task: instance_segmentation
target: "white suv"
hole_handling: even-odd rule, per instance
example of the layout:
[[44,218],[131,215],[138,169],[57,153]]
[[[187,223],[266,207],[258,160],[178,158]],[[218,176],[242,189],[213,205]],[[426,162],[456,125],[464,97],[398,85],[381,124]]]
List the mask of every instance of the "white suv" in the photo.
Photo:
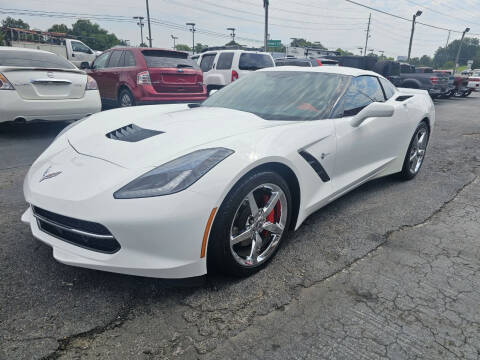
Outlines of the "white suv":
[[275,66],[274,60],[270,54],[263,52],[240,50],[218,50],[216,51],[208,51],[199,55],[197,61],[203,72],[204,83],[207,87],[207,93],[215,89],[219,89],[229,84],[243,75],[262,68],[271,67]]

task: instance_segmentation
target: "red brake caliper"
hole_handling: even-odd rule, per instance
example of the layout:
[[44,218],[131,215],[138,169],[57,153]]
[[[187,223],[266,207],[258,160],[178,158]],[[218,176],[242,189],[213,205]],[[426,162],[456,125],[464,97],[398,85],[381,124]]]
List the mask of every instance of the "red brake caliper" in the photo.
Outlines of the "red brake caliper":
[[[275,222],[279,221],[281,213],[281,205],[280,201],[278,201],[271,213],[267,215],[266,220],[272,223],[277,223]],[[264,202],[267,203],[270,197],[271,196],[265,195],[264,196]],[[263,235],[265,236],[267,235],[267,231],[265,230],[264,229]]]

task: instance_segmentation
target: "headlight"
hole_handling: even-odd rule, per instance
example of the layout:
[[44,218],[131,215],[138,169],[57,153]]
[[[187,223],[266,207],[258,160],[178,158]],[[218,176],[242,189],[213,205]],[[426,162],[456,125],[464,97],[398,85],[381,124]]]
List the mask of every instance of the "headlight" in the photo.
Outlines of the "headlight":
[[196,151],[164,164],[144,174],[128,184],[114,193],[114,198],[119,199],[141,198],[159,196],[171,194],[182,191],[192,185],[215,166],[234,152],[233,150],[222,148],[210,148]]
[[56,139],[58,138],[65,133],[85,120],[90,116],[87,116],[79,120],[75,121],[64,128],[55,138]]

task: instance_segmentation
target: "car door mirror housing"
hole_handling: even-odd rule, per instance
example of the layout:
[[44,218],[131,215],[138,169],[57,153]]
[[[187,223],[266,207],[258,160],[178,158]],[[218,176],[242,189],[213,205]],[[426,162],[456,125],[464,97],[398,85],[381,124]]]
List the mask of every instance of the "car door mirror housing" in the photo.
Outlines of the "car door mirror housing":
[[80,69],[84,70],[89,69],[91,68],[88,62],[82,62],[80,65]]
[[393,116],[395,110],[394,105],[377,102],[373,102],[367,106],[352,118],[350,123],[352,127],[358,127],[362,123],[368,118],[377,117],[389,117]]

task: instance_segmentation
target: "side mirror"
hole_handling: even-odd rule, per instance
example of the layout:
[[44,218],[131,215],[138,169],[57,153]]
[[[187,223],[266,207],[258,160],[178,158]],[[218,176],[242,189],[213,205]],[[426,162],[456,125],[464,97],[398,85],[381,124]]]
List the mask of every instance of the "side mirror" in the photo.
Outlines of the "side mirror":
[[80,68],[81,70],[90,69],[90,66],[88,62],[83,62],[80,64]]
[[395,110],[393,105],[375,102],[370,104],[363,109],[357,114],[353,117],[350,123],[352,127],[358,127],[364,121],[368,118],[377,117],[389,117],[393,116]]

